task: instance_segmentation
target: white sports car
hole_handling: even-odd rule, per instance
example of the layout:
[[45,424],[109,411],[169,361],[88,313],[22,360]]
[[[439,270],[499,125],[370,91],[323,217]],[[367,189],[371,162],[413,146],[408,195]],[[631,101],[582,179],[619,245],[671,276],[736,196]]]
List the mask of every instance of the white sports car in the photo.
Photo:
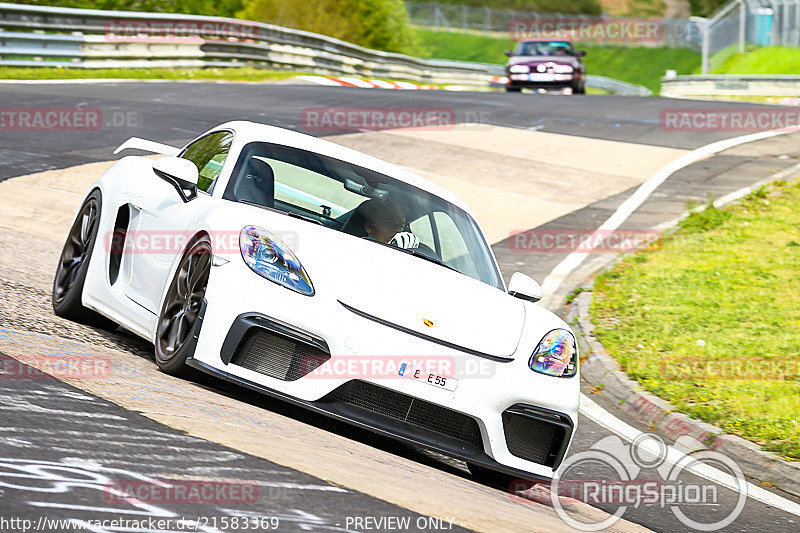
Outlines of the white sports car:
[[535,303],[542,291],[533,279],[515,272],[506,288],[491,250],[466,205],[456,195],[404,169],[332,143],[292,131],[248,122],[229,122],[211,130],[181,149],[132,137],[115,151],[136,148],[168,156],[154,159],[131,155],[120,160],[91,186],[75,217],[56,273],[52,302],[57,315],[99,326],[121,326],[154,343],[156,364],[167,373],[186,376],[199,370],[396,439],[419,445],[464,460],[477,477],[508,475],[542,480],[551,477],[566,453],[576,428],[579,402],[578,354],[573,332],[560,318]]

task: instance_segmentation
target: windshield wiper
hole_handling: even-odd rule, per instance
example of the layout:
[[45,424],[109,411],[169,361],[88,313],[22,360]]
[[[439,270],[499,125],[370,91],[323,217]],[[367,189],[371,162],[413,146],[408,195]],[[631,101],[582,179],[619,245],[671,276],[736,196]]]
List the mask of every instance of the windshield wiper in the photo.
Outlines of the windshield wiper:
[[388,244],[386,245],[397,249],[401,251],[429,261],[447,268],[454,271],[459,272],[458,270],[451,266],[446,264],[441,260],[430,256],[416,249],[406,249],[393,246]]
[[298,213],[278,209],[254,202],[249,201],[245,200],[239,200],[239,202],[272,211],[303,220],[320,225],[325,226],[325,224],[319,220],[309,216]]

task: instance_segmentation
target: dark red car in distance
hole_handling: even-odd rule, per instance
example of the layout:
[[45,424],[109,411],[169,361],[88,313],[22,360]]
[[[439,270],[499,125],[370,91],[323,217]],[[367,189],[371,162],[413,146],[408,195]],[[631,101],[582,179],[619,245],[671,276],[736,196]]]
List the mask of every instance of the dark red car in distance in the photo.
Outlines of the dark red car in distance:
[[506,66],[508,80],[506,88],[507,92],[520,92],[523,88],[556,90],[571,87],[573,94],[585,94],[586,80],[586,70],[585,65],[580,58],[585,56],[585,51],[575,50],[572,42],[564,40],[535,39],[521,41],[513,51],[506,52],[510,58]]

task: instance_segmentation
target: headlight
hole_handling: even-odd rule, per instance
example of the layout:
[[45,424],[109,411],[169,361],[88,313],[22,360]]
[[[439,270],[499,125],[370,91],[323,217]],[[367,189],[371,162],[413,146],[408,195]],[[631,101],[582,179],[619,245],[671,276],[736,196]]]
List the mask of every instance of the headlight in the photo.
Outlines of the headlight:
[[573,72],[573,67],[569,65],[555,64],[554,67],[554,72],[559,73],[569,73]]
[[247,226],[240,232],[240,251],[245,262],[253,271],[271,281],[305,295],[313,296],[315,292],[311,280],[294,254],[282,241],[264,229],[253,226]]
[[577,351],[575,338],[569,331],[562,329],[556,329],[547,333],[534,351],[529,362],[529,367],[536,372],[558,377],[570,377],[575,375],[577,370]]
[[530,70],[529,66],[525,65],[513,65],[509,67],[509,72],[512,73],[528,73]]

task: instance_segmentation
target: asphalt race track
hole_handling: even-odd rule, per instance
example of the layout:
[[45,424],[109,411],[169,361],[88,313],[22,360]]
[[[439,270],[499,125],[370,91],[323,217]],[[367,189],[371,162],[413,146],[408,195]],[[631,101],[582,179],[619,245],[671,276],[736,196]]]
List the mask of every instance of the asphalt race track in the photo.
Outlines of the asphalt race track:
[[[0,129],[0,181],[44,171],[115,159],[111,151],[129,137],[136,136],[179,146],[216,124],[240,118],[303,131],[301,110],[314,107],[409,108],[452,108],[459,122],[478,123],[630,144],[633,159],[637,145],[691,150],[743,132],[669,132],[660,127],[660,115],[665,110],[681,108],[720,108],[720,103],[611,96],[565,96],[340,88],[285,84],[163,83],[35,84],[0,83],[1,108],[97,108],[103,113],[103,126],[97,130],[74,132],[13,131]],[[346,488],[253,455],[184,433],[58,380],[8,380],[0,380],[0,502],[17,516],[37,519],[43,507],[52,510],[51,517],[107,518],[126,511],[137,512],[128,504],[98,509],[96,504],[85,504],[87,493],[101,489],[108,480],[191,477],[250,480],[270,496],[268,505],[258,509],[259,515],[280,518],[282,530],[331,531],[389,530],[388,523],[372,528],[344,521],[345,516],[406,517],[414,524],[425,516],[374,496]],[[681,215],[689,199],[701,201],[733,191],[793,166],[800,152],[795,135],[763,141],[754,149],[734,149],[686,167],[669,178],[626,223],[629,228],[650,227]],[[211,379],[198,384],[198,388],[250,408],[271,410],[310,426],[313,431],[339,436],[457,476],[459,482],[470,483],[463,465],[316,417]],[[723,531],[795,531],[800,517],[749,497],[740,517]],[[43,296],[12,284],[0,270],[0,306],[12,299],[23,303],[11,314],[0,311],[0,338],[12,336],[11,330],[46,333],[26,320],[26,306],[46,309]],[[631,188],[590,203],[543,225],[549,228],[596,228],[633,192]],[[511,252],[507,241],[492,243],[506,279],[515,270],[523,270],[541,281],[564,256],[560,254],[523,255]],[[667,508],[657,505],[643,505],[626,511],[624,519],[656,531],[686,531],[687,527]],[[571,454],[583,451],[613,433],[582,415]],[[148,345],[127,335],[107,334],[101,342],[128,353],[134,360],[147,362]],[[720,506],[691,509],[692,517],[709,523],[738,499],[736,493],[719,485]],[[67,493],[49,490],[64,472],[64,457],[69,457],[73,487]],[[213,509],[192,509],[193,515],[237,516],[237,510],[219,506]],[[183,509],[163,505],[159,517],[183,518]],[[601,405],[641,431],[649,430],[597,399]],[[562,154],[565,161],[572,158],[567,141]],[[690,475],[685,482],[709,483]],[[726,103],[727,108],[758,106]],[[49,279],[30,284],[38,287],[51,283]],[[2,484],[14,478],[17,489]],[[338,132],[313,132],[317,135],[332,135]],[[797,503],[797,499],[781,493],[782,497]],[[37,478],[22,476],[35,470]]]
[[[481,122],[577,136],[689,149],[734,136],[738,133],[664,131],[659,127],[660,111],[678,108],[709,108],[715,105],[696,101],[608,96],[528,96],[491,93],[465,93],[438,91],[400,91],[276,84],[191,84],[165,83],[131,83],[16,85],[3,83],[0,87],[3,108],[38,107],[75,107],[100,108],[106,124],[99,131],[68,135],[58,132],[0,132],[0,180],[23,174],[109,159],[109,147],[115,147],[131,136],[142,136],[161,142],[179,142],[189,140],[214,125],[231,120],[244,119],[301,131],[301,109],[317,107],[364,107],[453,108],[459,122]],[[758,107],[745,104],[725,104],[731,107]]]

